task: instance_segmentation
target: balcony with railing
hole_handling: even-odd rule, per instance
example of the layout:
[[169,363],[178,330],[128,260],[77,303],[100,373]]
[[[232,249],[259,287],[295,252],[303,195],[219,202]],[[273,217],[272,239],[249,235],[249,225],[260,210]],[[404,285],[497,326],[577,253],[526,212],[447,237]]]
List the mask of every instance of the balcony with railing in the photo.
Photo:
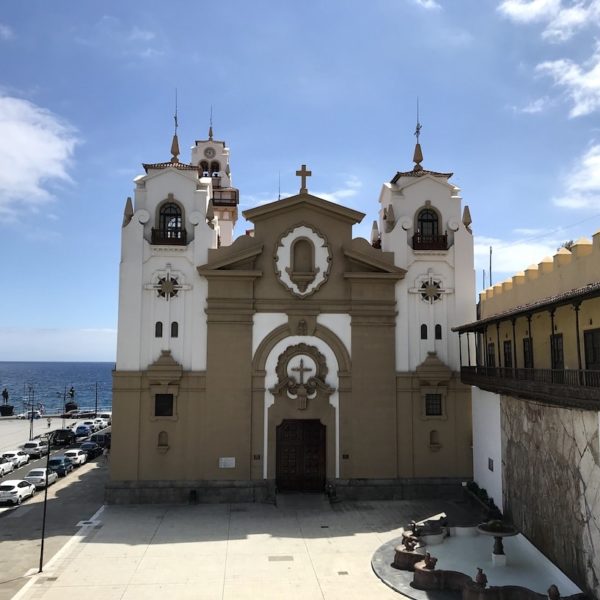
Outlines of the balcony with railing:
[[151,239],[151,243],[154,245],[172,245],[183,246],[187,244],[187,231],[183,228],[168,228],[164,229],[152,228]]
[[448,234],[430,235],[426,235],[418,232],[413,235],[412,246],[414,250],[448,250]]
[[487,391],[564,406],[568,406],[588,409],[593,408],[600,410],[600,371],[594,370],[521,368],[477,366],[462,366],[461,371],[461,379],[464,384],[476,386]]
[[239,191],[234,188],[222,188],[224,189],[213,188],[213,194],[212,198],[213,206],[220,207],[234,207],[238,205],[239,199]]

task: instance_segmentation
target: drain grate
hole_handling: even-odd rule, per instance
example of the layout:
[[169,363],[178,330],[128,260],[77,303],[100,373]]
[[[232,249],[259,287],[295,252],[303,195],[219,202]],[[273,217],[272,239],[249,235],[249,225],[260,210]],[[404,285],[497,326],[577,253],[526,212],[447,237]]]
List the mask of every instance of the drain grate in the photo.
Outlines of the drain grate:
[[342,576],[343,575],[347,575],[349,574],[348,571],[338,571],[338,575]]
[[329,526],[327,525],[321,525],[320,527],[324,529],[327,528],[329,528]]
[[268,561],[271,562],[275,562],[292,561],[294,560],[293,556],[289,555],[275,555],[273,556],[268,556]]

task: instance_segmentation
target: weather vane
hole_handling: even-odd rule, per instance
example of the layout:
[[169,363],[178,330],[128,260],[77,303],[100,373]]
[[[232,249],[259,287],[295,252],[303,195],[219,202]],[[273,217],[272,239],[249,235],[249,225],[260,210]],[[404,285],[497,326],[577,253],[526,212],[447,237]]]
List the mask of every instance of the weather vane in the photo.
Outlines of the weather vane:
[[417,143],[419,143],[419,138],[422,127],[419,121],[419,101],[417,97],[417,122],[415,131],[414,135],[415,135],[417,139]]

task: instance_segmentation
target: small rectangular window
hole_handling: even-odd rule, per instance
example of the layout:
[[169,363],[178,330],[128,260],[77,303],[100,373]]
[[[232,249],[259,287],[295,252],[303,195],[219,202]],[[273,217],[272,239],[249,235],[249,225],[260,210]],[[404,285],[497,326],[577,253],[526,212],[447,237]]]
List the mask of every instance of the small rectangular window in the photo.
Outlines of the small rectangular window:
[[523,338],[523,350],[524,364],[524,368],[529,369],[533,369],[533,356],[531,342],[530,338],[526,337],[528,338]]
[[494,470],[494,462],[492,458],[488,458],[488,467],[489,471],[493,472]]
[[442,416],[442,394],[425,394],[425,412],[426,416]]
[[164,417],[173,416],[173,409],[174,399],[173,394],[155,394],[155,416],[160,417]]

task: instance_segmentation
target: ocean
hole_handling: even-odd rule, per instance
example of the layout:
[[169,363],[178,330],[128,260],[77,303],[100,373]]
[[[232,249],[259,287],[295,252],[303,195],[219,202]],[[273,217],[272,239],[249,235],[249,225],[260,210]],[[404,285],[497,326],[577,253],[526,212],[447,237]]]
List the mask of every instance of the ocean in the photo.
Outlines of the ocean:
[[6,388],[9,393],[9,404],[13,404],[15,414],[23,412],[31,406],[46,413],[54,414],[62,412],[64,397],[71,387],[76,391],[74,398],[80,409],[95,408],[97,396],[98,407],[109,410],[112,406],[112,372],[115,363],[99,362],[0,362],[0,391]]

